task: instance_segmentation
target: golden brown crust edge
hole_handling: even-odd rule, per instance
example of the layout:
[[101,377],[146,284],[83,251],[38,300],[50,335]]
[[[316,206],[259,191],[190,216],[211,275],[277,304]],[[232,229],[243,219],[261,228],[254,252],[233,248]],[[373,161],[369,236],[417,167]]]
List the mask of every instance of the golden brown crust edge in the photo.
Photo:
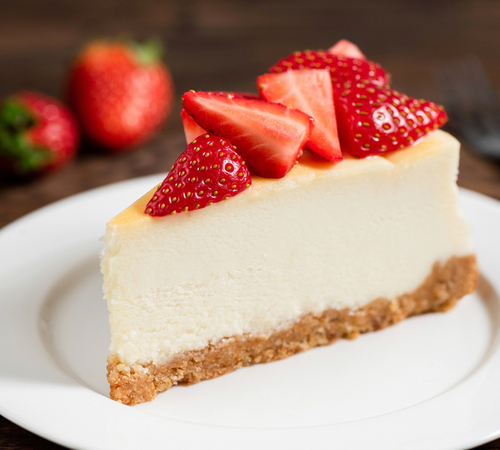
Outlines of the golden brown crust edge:
[[268,337],[246,335],[229,337],[199,350],[187,352],[174,357],[168,363],[160,365],[151,364],[128,366],[121,363],[116,355],[111,355],[108,359],[108,380],[110,384],[110,398],[124,404],[131,405],[153,400],[157,394],[179,383],[191,384],[223,375],[241,367],[279,360],[317,346],[330,344],[341,338],[354,339],[361,333],[379,330],[396,323],[410,316],[429,312],[446,311],[453,307],[460,298],[474,291],[477,277],[477,266],[475,256],[471,255],[463,257],[453,257],[444,264],[435,263],[431,273],[420,287],[413,292],[391,300],[380,298],[359,309],[327,310],[320,315],[307,314],[288,328],[275,332]]

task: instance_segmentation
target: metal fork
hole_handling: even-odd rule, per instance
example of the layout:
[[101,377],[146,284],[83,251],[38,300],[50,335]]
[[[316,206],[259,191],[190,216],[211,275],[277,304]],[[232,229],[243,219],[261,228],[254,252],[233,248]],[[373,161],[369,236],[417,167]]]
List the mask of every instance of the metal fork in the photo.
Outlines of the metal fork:
[[486,156],[494,158],[500,158],[500,100],[496,91],[490,82],[478,58],[471,58],[451,66],[447,66],[436,70],[434,74],[435,81],[452,125],[456,127],[470,144],[474,150]]

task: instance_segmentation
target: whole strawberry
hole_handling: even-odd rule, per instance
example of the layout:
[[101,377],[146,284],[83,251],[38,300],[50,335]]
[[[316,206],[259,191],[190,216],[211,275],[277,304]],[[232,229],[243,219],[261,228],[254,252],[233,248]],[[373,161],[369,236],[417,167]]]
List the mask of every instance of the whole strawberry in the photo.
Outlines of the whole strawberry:
[[61,168],[75,157],[79,141],[79,132],[76,120],[68,108],[58,101],[50,97],[34,92],[20,92],[6,99],[0,107],[0,168],[4,171],[11,172],[18,175],[38,175]]
[[112,41],[95,41],[88,44],[77,57],[70,70],[67,89],[68,100],[78,117],[84,132],[91,140],[112,152],[117,152],[132,149],[147,140],[156,132],[169,116],[172,107],[173,85],[170,73],[161,60],[161,47],[156,41],[140,44],[132,42]]
[[230,141],[208,133],[198,137],[188,145],[186,149],[178,158],[167,176],[146,206],[145,213],[154,216],[161,216],[199,209],[227,199],[238,194],[251,185],[250,173],[240,155],[235,152]]

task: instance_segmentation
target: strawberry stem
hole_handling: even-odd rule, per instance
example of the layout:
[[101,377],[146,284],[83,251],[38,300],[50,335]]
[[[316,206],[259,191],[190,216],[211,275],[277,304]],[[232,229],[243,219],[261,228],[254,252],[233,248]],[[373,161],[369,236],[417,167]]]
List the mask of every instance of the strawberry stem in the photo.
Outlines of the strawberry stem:
[[134,41],[130,41],[130,45],[136,56],[136,57],[141,65],[149,65],[154,64],[162,60],[163,54],[163,47],[160,41],[156,39],[152,39],[143,43],[139,43]]
[[14,131],[22,131],[28,129],[34,125],[35,121],[33,117],[24,106],[13,100],[7,99],[0,110],[0,125]]
[[34,118],[25,107],[14,100],[9,100],[5,101],[0,110],[0,159],[7,160],[13,171],[19,174],[26,174],[38,170],[50,161],[50,153],[45,149],[36,146],[31,143],[27,137],[29,130],[37,124]]

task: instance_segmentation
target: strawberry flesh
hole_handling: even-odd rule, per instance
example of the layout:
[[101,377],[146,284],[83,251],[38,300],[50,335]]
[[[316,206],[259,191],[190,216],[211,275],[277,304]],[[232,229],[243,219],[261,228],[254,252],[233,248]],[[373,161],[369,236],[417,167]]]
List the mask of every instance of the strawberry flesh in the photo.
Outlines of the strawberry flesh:
[[236,146],[236,150],[246,162],[249,169],[253,174],[269,178],[280,178],[285,176],[291,169],[303,152],[303,147],[309,139],[313,125],[313,119],[303,112],[278,104],[256,99],[248,99],[226,94],[190,91],[183,95],[183,106],[187,113],[192,116],[196,123],[209,132],[229,140]]
[[278,73],[266,74],[258,77],[257,84],[262,97],[268,101],[286,105],[304,112],[314,118],[315,124],[310,137],[306,145],[316,153],[330,161],[338,161],[342,159],[337,129],[333,97],[332,84],[329,71],[324,69],[310,69],[308,70],[295,70]]
[[251,185],[250,173],[240,155],[235,152],[229,140],[214,135],[206,134],[198,137],[190,143],[174,164],[171,170],[146,206],[145,213],[152,216],[161,216],[199,209],[221,201],[238,194]]
[[[183,107],[180,114],[183,124],[184,131],[187,143],[189,144],[194,139],[198,136],[206,133],[206,130],[200,127],[186,111]],[[230,94],[236,97],[246,98],[251,99],[259,99],[260,97],[256,95],[251,93],[241,92],[217,92],[223,95],[227,95]]]
[[188,144],[192,142],[195,138],[203,134],[206,134],[206,130],[200,127],[186,111],[183,107],[180,113],[183,125],[186,140]]
[[358,46],[347,40],[341,39],[334,45],[327,50],[327,52],[333,55],[342,55],[346,57],[352,58],[356,58],[362,60],[366,60],[365,55],[361,51]]

